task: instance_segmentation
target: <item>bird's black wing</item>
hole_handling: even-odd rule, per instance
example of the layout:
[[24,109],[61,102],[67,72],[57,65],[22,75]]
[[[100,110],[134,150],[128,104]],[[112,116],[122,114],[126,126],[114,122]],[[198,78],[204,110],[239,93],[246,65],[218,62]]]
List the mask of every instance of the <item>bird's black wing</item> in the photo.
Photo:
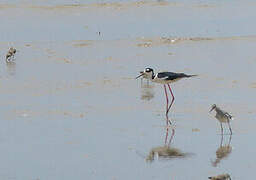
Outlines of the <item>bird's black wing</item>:
[[230,113],[225,112],[224,115],[230,119],[234,118],[231,116],[233,115],[228,114]]
[[191,77],[191,75],[187,75],[183,73],[166,72],[161,72],[157,74],[157,77],[161,79],[169,80],[173,80],[186,77]]

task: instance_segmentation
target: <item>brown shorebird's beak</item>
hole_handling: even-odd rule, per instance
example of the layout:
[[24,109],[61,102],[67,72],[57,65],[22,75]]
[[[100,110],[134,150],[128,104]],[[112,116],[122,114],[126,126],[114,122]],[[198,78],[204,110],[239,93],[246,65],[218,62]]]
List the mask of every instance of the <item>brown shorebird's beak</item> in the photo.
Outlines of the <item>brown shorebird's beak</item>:
[[210,113],[214,108],[213,106],[209,112]]
[[141,71],[139,76],[138,76],[134,79],[137,79],[145,74],[144,73],[144,72]]

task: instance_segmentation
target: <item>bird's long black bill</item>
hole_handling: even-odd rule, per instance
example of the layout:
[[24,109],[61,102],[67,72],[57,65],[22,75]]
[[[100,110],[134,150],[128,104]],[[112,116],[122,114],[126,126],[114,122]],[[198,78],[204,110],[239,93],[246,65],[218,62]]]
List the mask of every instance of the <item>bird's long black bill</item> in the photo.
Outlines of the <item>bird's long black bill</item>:
[[215,108],[210,108],[212,109],[208,112],[210,112]]
[[141,74],[134,79],[137,79],[143,75],[144,74]]

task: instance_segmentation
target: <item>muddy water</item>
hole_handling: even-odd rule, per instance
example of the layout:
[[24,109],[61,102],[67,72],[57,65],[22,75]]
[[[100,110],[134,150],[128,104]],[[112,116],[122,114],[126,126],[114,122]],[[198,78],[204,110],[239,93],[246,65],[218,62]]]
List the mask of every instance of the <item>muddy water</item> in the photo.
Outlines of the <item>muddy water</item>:
[[[255,102],[255,91],[256,85],[255,76],[256,56],[254,51],[256,42],[255,31],[255,3],[251,1],[237,1],[224,2],[180,1],[154,2],[102,1],[84,4],[78,1],[74,3],[69,1],[21,1],[5,2],[0,5],[1,28],[0,43],[0,54],[2,58],[0,65],[0,106],[1,121],[0,132],[0,179],[150,179],[206,179],[210,176],[228,172],[233,179],[250,179],[255,168],[254,152]],[[161,86],[134,79],[139,71],[143,70],[147,65],[159,70],[167,70],[200,75],[194,78],[182,80],[172,86],[176,98],[170,116],[176,131],[169,146],[187,155],[183,157],[157,158],[150,162],[146,161],[151,152],[164,146],[166,135],[164,110],[165,106],[164,92]],[[208,111],[214,102],[233,114],[235,119],[232,123],[234,134],[230,138],[227,127],[222,141],[219,124]],[[10,46],[14,46],[19,50],[16,55],[16,63],[6,65],[3,57]]]

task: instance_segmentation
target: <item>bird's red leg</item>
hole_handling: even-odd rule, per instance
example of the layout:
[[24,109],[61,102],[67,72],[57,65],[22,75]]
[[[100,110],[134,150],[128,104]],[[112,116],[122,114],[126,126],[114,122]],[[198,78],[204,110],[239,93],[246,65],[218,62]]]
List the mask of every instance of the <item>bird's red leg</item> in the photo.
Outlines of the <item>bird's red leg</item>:
[[167,111],[167,113],[168,113],[175,99],[173,93],[169,84],[167,84],[169,88],[169,90],[172,96],[172,100],[170,105]]
[[166,121],[168,127],[168,115],[167,117],[168,111],[168,106],[169,102],[166,88],[166,86],[164,83],[164,87],[166,98],[166,103],[167,101],[166,108],[166,119],[167,123]]

